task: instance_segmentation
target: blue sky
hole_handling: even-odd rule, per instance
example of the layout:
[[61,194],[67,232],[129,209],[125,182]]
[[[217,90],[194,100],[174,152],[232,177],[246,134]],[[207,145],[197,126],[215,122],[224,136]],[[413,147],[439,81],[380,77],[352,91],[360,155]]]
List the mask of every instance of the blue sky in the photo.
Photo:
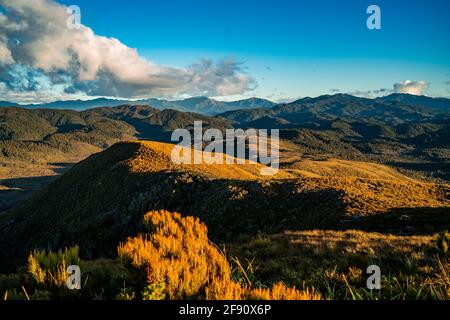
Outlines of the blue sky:
[[[97,35],[117,38],[128,47],[136,48],[141,56],[158,64],[181,68],[189,65],[202,58],[219,60],[230,56],[242,63],[242,70],[256,81],[257,87],[253,90],[223,97],[227,99],[251,96],[259,96],[277,100],[325,94],[338,91],[363,95],[372,95],[374,90],[385,89],[393,90],[393,84],[408,80],[426,82],[426,88],[423,93],[436,96],[450,96],[450,18],[450,0],[397,0],[393,1],[373,0],[311,1],[265,0],[182,0],[146,1],[142,0],[124,1],[60,0],[62,4],[79,6],[82,14],[82,24],[92,28]],[[382,30],[369,30],[366,26],[366,8],[372,4],[380,5],[382,17]]]

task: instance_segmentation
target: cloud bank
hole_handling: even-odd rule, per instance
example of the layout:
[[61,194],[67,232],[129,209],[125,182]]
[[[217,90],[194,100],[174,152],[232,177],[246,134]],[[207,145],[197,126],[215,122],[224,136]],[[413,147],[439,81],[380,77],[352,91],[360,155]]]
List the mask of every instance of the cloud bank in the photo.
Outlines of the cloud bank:
[[144,58],[134,49],[127,46],[116,39],[97,35],[89,27],[82,25],[77,29],[70,29],[67,25],[68,15],[66,7],[51,0],[0,0],[0,22],[0,89],[2,94],[17,97],[39,97],[43,99],[47,94],[60,96],[71,95],[105,96],[131,98],[139,98],[152,96],[171,97],[186,95],[224,96],[242,94],[257,87],[255,80],[246,73],[243,65],[230,58],[217,62],[205,59],[184,68],[178,68],[158,65]]

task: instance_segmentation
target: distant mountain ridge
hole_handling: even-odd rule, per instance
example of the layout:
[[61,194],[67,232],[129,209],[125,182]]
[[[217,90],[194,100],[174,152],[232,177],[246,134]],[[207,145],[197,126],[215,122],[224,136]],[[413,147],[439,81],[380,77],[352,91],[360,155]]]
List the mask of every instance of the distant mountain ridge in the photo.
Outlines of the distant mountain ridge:
[[89,109],[101,107],[115,107],[123,105],[147,105],[159,109],[173,109],[179,111],[200,113],[206,115],[214,115],[228,111],[260,107],[261,108],[269,108],[274,107],[275,103],[265,99],[256,98],[252,98],[236,101],[227,102],[215,100],[207,97],[194,97],[186,99],[173,101],[155,98],[136,100],[137,101],[117,99],[99,98],[91,100],[80,100],[58,101],[40,104],[19,104],[6,101],[0,101],[0,107],[7,107],[16,106],[33,109],[39,108],[46,109],[63,109],[79,111],[83,111]]
[[[354,115],[372,116],[372,112],[366,112],[369,107],[375,112],[379,106],[395,108],[398,112],[399,108],[411,107],[419,108],[422,113],[426,111],[434,113],[450,112],[450,98],[437,98],[404,94],[394,94],[373,99],[357,97],[347,94],[336,94],[334,95],[324,95],[316,97],[307,97],[288,103],[277,104],[269,100],[255,97],[236,101],[220,101],[202,96],[173,101],[154,98],[134,100],[99,98],[91,100],[76,100],[60,101],[38,104],[21,104],[5,101],[0,101],[0,107],[9,107],[13,106],[34,109],[38,108],[47,109],[63,109],[79,111],[101,107],[115,107],[125,105],[148,105],[157,109],[171,109],[184,112],[192,112],[210,116],[222,115],[236,117],[235,112],[241,117],[246,117],[246,122],[257,120],[262,117],[274,117],[279,118],[279,114],[288,115],[292,113],[302,113],[304,119],[310,110],[317,115],[331,114],[335,117],[356,116]],[[362,114],[358,113],[363,110],[367,113]],[[282,116],[283,120],[291,121]],[[254,113],[259,114],[255,117]],[[338,111],[342,111],[339,115]]]
[[413,106],[423,106],[425,105],[432,108],[450,110],[450,99],[446,98],[435,98],[431,97],[414,95],[406,94],[393,94],[383,97],[377,98],[376,101],[387,102],[399,102],[407,104]]
[[250,125],[255,121],[262,119],[275,119],[271,122],[281,124],[285,127],[301,125],[320,125],[320,123],[344,119],[352,121],[380,121],[387,124],[395,125],[405,123],[420,122],[445,118],[450,115],[450,99],[442,98],[433,98],[422,96],[414,96],[406,94],[397,94],[375,99],[361,98],[346,94],[338,94],[334,95],[325,95],[314,98],[305,98],[289,103],[279,104],[269,109],[265,108],[244,109],[225,112],[218,115],[242,125]]

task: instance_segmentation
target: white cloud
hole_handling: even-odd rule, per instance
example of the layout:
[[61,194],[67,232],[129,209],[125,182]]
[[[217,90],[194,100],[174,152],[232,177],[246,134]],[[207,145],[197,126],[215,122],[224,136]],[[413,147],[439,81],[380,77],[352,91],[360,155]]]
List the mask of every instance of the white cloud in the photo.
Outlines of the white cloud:
[[13,63],[15,61],[13,61],[11,53],[8,48],[6,44],[6,39],[0,35],[0,63],[9,64]]
[[216,63],[210,60],[202,60],[184,68],[177,68],[158,65],[144,58],[134,49],[127,46],[116,39],[97,35],[88,27],[83,25],[78,29],[69,29],[66,25],[68,17],[65,6],[51,0],[0,0],[0,6],[5,9],[5,13],[0,15],[0,81],[5,83],[9,90],[16,91],[20,90],[14,86],[14,68],[18,66],[29,69],[28,75],[46,77],[57,84],[65,84],[65,93],[84,93],[89,95],[116,96],[131,98],[154,96],[200,95],[213,96],[221,96],[241,94],[253,89],[256,85],[256,81],[246,73],[242,65],[230,58]]
[[403,93],[415,95],[421,95],[425,94],[428,88],[428,84],[424,81],[414,81],[406,80],[399,83],[394,84],[394,89],[395,93]]

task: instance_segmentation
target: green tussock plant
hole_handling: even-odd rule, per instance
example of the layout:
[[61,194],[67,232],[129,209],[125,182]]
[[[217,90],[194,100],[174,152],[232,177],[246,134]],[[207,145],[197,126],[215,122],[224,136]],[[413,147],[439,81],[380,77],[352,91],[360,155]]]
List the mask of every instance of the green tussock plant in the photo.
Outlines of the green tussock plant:
[[63,251],[61,250],[55,253],[51,252],[35,250],[29,255],[27,268],[28,272],[40,288],[51,291],[57,291],[61,289],[65,289],[68,277],[67,268],[71,265],[80,265],[79,252],[79,248],[76,246],[71,248],[67,248]]
[[128,288],[122,288],[115,298],[117,300],[122,300],[127,301],[136,300],[136,294],[132,288],[126,287]]
[[154,283],[147,285],[144,289],[142,293],[142,299],[145,300],[163,300],[166,298],[165,289],[165,284],[163,281],[159,281]]
[[[228,252],[242,261],[248,260],[259,266],[253,276],[266,286],[282,281],[288,286],[313,287],[326,299],[341,300],[424,300],[449,299],[450,258],[438,249],[444,235],[405,236],[388,235],[358,231],[313,230],[309,231],[287,232],[283,234],[268,236],[263,235],[227,246]],[[378,265],[381,269],[381,290],[368,290],[366,284],[367,277],[366,270],[369,265]]]
[[445,232],[441,232],[438,236],[437,241],[437,247],[440,253],[446,255],[448,255],[449,251],[450,241],[450,235],[446,230]]
[[232,276],[233,280],[242,284],[251,286],[260,287],[262,286],[260,282],[256,279],[256,274],[260,266],[255,263],[255,257],[251,260],[245,258],[245,265],[240,261],[239,257],[235,257],[231,259],[231,264],[236,266],[232,270]]
[[429,288],[430,292],[434,299],[441,300],[450,300],[450,258],[442,259],[436,256],[436,261],[438,266],[438,270],[431,278],[427,279],[426,283]]

